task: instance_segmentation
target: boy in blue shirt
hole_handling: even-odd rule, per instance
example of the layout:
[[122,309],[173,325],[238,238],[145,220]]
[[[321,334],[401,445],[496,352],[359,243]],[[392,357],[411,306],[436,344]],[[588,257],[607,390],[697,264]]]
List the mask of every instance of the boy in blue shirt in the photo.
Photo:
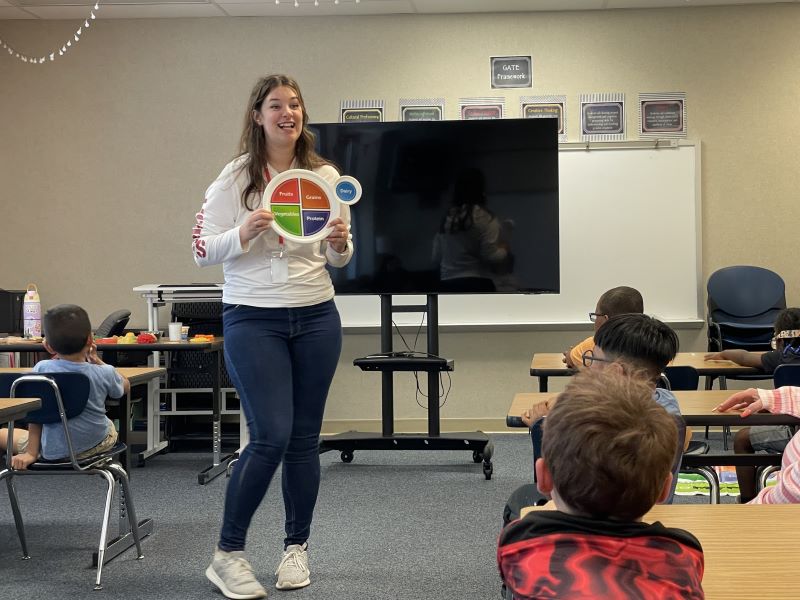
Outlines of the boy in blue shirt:
[[[33,367],[33,372],[42,374],[66,372],[81,373],[90,379],[90,397],[83,412],[67,422],[76,457],[81,460],[106,451],[115,446],[118,435],[113,423],[105,414],[105,397],[120,398],[130,390],[130,382],[112,366],[106,364],[99,358],[94,344],[89,316],[84,309],[75,305],[62,304],[52,308],[44,314],[43,324],[45,337],[44,344],[48,352],[55,355],[53,359],[39,362]],[[50,424],[29,423],[27,450],[11,458],[14,469],[25,469],[39,458],[40,453],[45,460],[56,460],[68,457],[69,451],[61,422]]]

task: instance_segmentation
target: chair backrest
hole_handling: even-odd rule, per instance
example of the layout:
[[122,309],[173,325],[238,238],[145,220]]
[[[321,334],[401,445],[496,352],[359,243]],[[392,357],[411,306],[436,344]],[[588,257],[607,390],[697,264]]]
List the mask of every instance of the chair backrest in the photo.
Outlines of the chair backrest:
[[11,397],[29,397],[41,399],[41,408],[26,415],[26,421],[36,423],[46,424],[62,422],[62,413],[67,420],[76,416],[84,410],[89,397],[90,389],[90,381],[86,375],[78,373],[24,374],[12,373],[0,373],[0,396]]
[[699,382],[699,375],[696,369],[690,366],[669,366],[664,369],[662,376],[666,379],[667,384],[665,387],[670,390],[697,390]]
[[773,377],[774,387],[777,388],[787,386],[800,386],[800,364],[793,364],[789,363],[780,365],[774,370]]
[[126,309],[122,309],[114,312],[107,316],[99,326],[95,330],[94,335],[97,337],[108,337],[122,334],[129,320],[132,311]]
[[751,317],[778,310],[786,307],[785,292],[785,283],[777,273],[761,267],[751,266],[730,266],[715,271],[709,278],[707,285],[709,314],[719,309],[732,317],[743,318]]

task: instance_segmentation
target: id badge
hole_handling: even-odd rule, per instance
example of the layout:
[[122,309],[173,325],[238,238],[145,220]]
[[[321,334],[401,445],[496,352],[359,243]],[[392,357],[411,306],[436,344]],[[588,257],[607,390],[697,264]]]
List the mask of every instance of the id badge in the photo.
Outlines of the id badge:
[[271,278],[272,283],[286,283],[288,280],[288,257],[282,244],[279,250],[271,252],[270,260]]

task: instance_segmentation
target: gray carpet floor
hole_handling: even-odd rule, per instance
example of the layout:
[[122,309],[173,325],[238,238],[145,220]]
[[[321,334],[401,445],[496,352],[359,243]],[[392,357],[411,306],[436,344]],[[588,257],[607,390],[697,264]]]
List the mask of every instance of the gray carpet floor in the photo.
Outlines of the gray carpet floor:
[[[283,513],[280,486],[273,485],[255,517],[248,539],[248,554],[260,580],[270,591],[270,598],[344,600],[485,600],[499,598],[499,579],[495,563],[495,551],[504,503],[513,490],[531,480],[530,440],[526,435],[502,434],[492,436],[495,446],[493,479],[485,480],[479,464],[473,464],[470,452],[357,451],[353,463],[341,463],[338,451],[322,454],[322,484],[309,549],[312,585],[302,590],[283,592],[275,590],[273,573],[281,556]],[[104,494],[102,480],[88,477],[30,477],[16,479],[32,558],[22,562],[5,485],[0,486],[0,598],[7,600],[57,598],[193,599],[222,597],[203,576],[219,532],[226,478],[222,476],[204,486],[197,485],[197,473],[210,463],[208,453],[171,453],[151,459],[144,468],[132,468],[131,478],[138,517],[154,518],[155,532],[144,540],[144,560],[136,561],[131,550],[104,566],[103,591],[93,592],[94,571],[90,565],[91,553],[97,542]],[[682,497],[679,502],[704,502],[708,499]]]

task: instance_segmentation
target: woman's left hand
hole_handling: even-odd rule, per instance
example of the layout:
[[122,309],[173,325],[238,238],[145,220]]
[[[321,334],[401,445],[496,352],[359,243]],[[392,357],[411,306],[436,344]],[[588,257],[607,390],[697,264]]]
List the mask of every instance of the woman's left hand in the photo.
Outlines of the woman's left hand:
[[327,226],[332,230],[326,239],[330,246],[337,252],[341,254],[346,250],[348,240],[352,239],[349,226],[339,217],[330,222],[331,223]]

